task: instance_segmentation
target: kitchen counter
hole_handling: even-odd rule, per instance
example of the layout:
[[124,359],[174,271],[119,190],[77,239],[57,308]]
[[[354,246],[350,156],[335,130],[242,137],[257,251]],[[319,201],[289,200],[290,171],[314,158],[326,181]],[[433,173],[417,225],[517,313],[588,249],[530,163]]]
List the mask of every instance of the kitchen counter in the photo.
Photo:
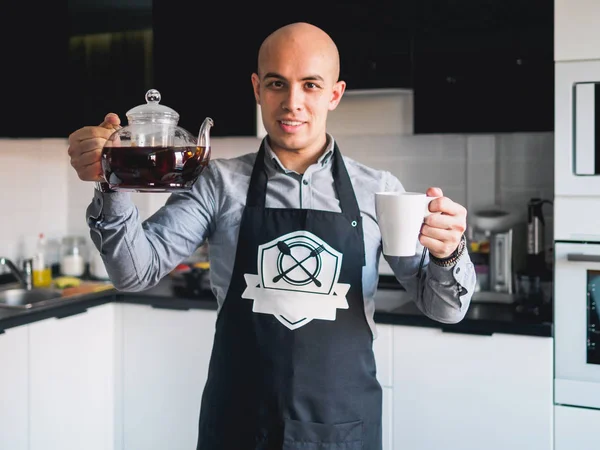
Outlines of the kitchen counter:
[[[404,292],[396,289],[379,289],[376,300],[375,322],[385,324],[440,328],[446,332],[451,332],[488,335],[499,333],[551,337],[553,332],[551,312],[547,312],[541,316],[528,316],[517,313],[514,305],[483,303],[472,303],[465,318],[459,324],[443,324],[428,318],[419,311],[414,303],[403,297]],[[158,308],[183,310],[194,309],[217,309],[217,303],[214,297],[209,294],[204,298],[187,298],[173,295],[170,280],[166,278],[156,286],[141,292],[119,292],[114,289],[85,294],[73,295],[65,298],[58,304],[23,310],[0,308],[0,334],[6,329],[54,317],[61,318],[81,313],[89,308],[113,301],[130,303],[145,304]]]

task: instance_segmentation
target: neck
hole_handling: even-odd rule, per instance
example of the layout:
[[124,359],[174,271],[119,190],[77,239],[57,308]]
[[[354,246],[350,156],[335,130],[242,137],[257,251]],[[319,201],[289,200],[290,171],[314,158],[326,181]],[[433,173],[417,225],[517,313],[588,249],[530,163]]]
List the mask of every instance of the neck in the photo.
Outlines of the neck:
[[295,150],[290,150],[275,146],[270,147],[277,156],[281,163],[286,169],[294,171],[300,174],[304,174],[308,167],[316,163],[326,150],[328,142],[326,136],[324,142],[314,148],[310,148]]

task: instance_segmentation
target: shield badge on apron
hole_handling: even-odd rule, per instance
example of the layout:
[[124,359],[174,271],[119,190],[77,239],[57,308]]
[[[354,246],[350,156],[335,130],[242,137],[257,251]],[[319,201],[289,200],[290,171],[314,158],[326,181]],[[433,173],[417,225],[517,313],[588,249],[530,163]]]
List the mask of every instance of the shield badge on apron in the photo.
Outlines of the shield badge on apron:
[[292,330],[305,325],[314,319],[327,320],[335,320],[337,309],[348,309],[346,294],[350,288],[350,284],[338,283],[343,255],[314,234],[302,230],[287,234],[258,247],[257,274],[245,274],[246,288],[241,297],[254,301],[253,312],[258,313],[271,314],[279,320],[283,325]]

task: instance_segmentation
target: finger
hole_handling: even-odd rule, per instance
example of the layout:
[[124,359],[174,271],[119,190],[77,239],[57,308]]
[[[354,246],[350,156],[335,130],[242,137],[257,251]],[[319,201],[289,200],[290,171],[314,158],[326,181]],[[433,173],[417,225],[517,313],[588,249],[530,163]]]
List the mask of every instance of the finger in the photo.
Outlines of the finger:
[[442,189],[437,187],[431,187],[427,189],[426,194],[427,196],[434,197],[441,197],[444,195]]
[[71,164],[75,169],[85,166],[96,163],[100,164],[102,151],[99,148],[98,150],[82,153],[78,155],[71,158]]
[[458,242],[460,238],[460,234],[457,232],[450,229],[435,228],[424,224],[421,228],[421,234],[428,237],[444,242],[449,242],[454,241]]
[[92,164],[84,167],[77,168],[77,173],[79,177],[82,181],[105,181],[101,173],[100,165],[96,164]]
[[456,215],[448,215],[440,213],[434,213],[427,216],[424,220],[424,224],[425,224],[431,227],[446,230],[454,230],[460,232],[464,232],[466,228],[466,220],[464,216]]
[[94,126],[87,126],[74,131],[69,137],[69,142],[71,145],[86,140],[96,138],[100,138],[106,140],[114,133],[114,129],[109,129],[104,127]]
[[98,126],[111,130],[116,130],[120,128],[120,119],[118,115],[114,113],[109,113],[105,116],[104,121]]
[[441,197],[431,201],[429,205],[429,210],[432,212],[441,212],[447,215],[458,216],[466,215],[466,209],[461,205],[453,201],[447,197]]
[[421,234],[419,237],[419,241],[424,247],[428,248],[429,252],[434,256],[438,258],[445,258],[449,256],[453,253],[457,246],[448,242],[438,240],[434,238]]
[[77,142],[69,146],[67,151],[68,155],[72,158],[77,158],[81,155],[85,153],[98,151],[102,149],[104,145],[107,141],[103,139],[99,138],[93,138],[82,141]]

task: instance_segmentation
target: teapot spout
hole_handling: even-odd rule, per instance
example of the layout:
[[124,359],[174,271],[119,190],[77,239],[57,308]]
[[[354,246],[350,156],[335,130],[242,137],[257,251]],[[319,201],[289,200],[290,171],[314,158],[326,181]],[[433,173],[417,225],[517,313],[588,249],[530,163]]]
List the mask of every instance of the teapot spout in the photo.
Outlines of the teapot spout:
[[210,148],[210,130],[214,123],[210,117],[206,117],[201,126],[198,137],[197,146],[202,147],[207,149]]

